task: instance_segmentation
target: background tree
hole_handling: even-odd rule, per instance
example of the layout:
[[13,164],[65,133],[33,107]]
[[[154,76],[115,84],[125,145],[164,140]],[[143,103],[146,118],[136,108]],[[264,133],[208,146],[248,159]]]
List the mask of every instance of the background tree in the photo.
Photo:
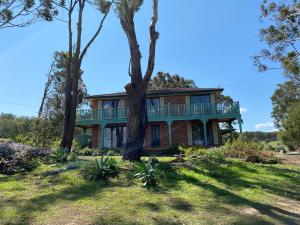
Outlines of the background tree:
[[134,19],[135,14],[139,9],[143,2],[142,0],[118,0],[116,3],[116,11],[119,17],[121,25],[127,37],[130,51],[130,60],[129,73],[131,80],[131,82],[125,86],[128,97],[128,121],[127,138],[124,156],[122,157],[126,160],[134,161],[139,160],[143,151],[143,147],[146,129],[148,121],[146,110],[146,92],[154,69],[155,59],[156,44],[159,34],[156,30],[156,25],[158,18],[158,0],[153,0],[153,14],[151,23],[149,28],[150,36],[149,54],[147,67],[145,75],[142,74],[141,61],[141,54],[135,30]]
[[149,87],[148,88],[152,90],[160,89],[173,88],[195,88],[197,87],[194,81],[193,80],[185,79],[185,78],[181,76],[176,74],[172,75],[168,73],[164,72],[158,72],[157,75],[152,78],[149,83]]
[[[39,145],[43,147],[50,145],[54,142],[61,138],[64,125],[65,100],[66,79],[67,75],[68,52],[56,51],[47,76],[47,82],[45,83],[45,87],[39,111],[39,115],[34,127],[36,138],[34,138],[32,134],[28,139],[35,140],[35,145]],[[77,105],[84,104],[84,97],[87,96],[87,92],[86,87],[82,79],[80,77],[79,82],[78,101]],[[83,71],[80,72],[83,74]]]
[[[62,124],[64,124],[60,121],[63,121],[65,108],[65,94],[66,84],[67,70],[68,56],[68,52],[56,51],[54,54],[54,58],[51,64],[49,71],[47,75],[47,80],[45,84],[45,87],[39,111],[39,117],[52,119],[55,118]],[[78,105],[84,104],[84,97],[87,96],[87,90],[85,84],[80,76],[79,82]],[[62,125],[61,130],[62,132],[63,127]],[[81,75],[83,72],[81,69]]]
[[300,147],[300,101],[296,103],[295,102],[293,107],[289,109],[287,118],[284,120],[282,125],[283,129],[280,131],[279,136],[280,140],[286,145],[292,149],[299,147]]
[[258,68],[259,71],[264,72],[273,69],[281,69],[287,80],[284,84],[280,84],[272,97],[273,109],[272,116],[275,120],[275,124],[278,128],[282,128],[284,121],[288,119],[289,111],[294,107],[294,103],[299,100],[300,90],[300,64],[299,59],[300,55],[299,51],[300,29],[300,0],[287,0],[283,1],[279,0],[263,0],[261,7],[261,17],[263,22],[267,25],[263,28],[260,31],[261,40],[267,44],[267,48],[261,50],[260,54],[254,57],[254,63]]
[[287,118],[288,112],[288,110],[292,107],[294,103],[300,100],[300,86],[297,86],[294,82],[290,81],[286,81],[285,83],[281,84],[279,84],[272,97],[272,103],[273,107],[272,116],[275,120],[274,123],[276,127],[281,128],[282,126],[283,121]]
[[42,0],[38,3],[33,0],[0,0],[0,29],[8,28],[13,27],[24,27],[28,26],[42,18],[48,21],[52,21],[53,17],[57,16],[58,12],[57,10],[53,9],[53,5],[52,5],[50,0]]
[[260,71],[264,72],[270,69],[279,68],[283,69],[284,75],[299,85],[300,81],[299,47],[300,33],[300,0],[284,0],[286,1],[276,0],[271,1],[267,0],[264,0],[261,6],[262,18],[267,25],[267,26],[261,29],[260,32],[261,40],[267,44],[268,48],[261,50],[260,54],[254,57],[254,62]]
[[[72,151],[71,150],[75,129],[76,111],[78,104],[79,88],[81,76],[81,66],[84,58],[88,50],[94,42],[100,33],[102,29],[105,20],[107,16],[114,1],[98,0],[100,1],[96,3],[86,0],[71,0],[66,4],[59,4],[60,7],[67,12],[68,36],[68,59],[66,72],[65,99],[64,126],[62,138],[61,143],[61,147],[68,151]],[[84,46],[82,40],[83,16],[84,10],[86,4],[90,4],[94,7],[96,6],[103,15],[95,32],[87,42]],[[74,41],[73,28],[75,22],[76,26],[76,33]],[[74,22],[73,19],[73,18],[76,14],[77,18]]]

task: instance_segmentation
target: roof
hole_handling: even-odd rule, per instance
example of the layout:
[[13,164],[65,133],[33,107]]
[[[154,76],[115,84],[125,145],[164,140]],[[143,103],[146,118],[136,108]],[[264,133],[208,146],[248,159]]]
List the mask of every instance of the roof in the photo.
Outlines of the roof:
[[[167,88],[169,89],[150,90],[147,91],[147,96],[165,96],[172,95],[191,94],[197,94],[206,93],[217,92],[221,92],[225,89],[221,88]],[[101,94],[97,95],[93,95],[86,97],[87,99],[106,98],[124,97],[128,96],[126,92],[116,92],[118,93]]]

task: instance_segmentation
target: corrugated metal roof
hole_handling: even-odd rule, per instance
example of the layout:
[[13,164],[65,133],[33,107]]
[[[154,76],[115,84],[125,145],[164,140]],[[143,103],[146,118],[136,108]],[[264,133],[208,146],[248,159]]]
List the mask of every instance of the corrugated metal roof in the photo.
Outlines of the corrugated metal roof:
[[[150,90],[147,91],[147,96],[166,95],[173,95],[193,93],[200,93],[217,92],[221,92],[225,89],[221,88],[167,88],[169,89]],[[116,92],[118,93],[101,94],[97,95],[93,95],[86,97],[87,99],[102,98],[122,97],[123,97],[127,96],[126,92]]]

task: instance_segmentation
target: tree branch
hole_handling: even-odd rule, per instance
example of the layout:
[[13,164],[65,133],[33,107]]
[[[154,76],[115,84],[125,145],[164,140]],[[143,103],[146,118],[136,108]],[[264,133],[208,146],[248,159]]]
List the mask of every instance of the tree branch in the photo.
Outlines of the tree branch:
[[103,25],[109,13],[112,6],[115,1],[116,0],[113,0],[111,3],[111,4],[107,11],[104,15],[99,25],[97,30],[88,43],[87,43],[82,52],[80,55],[79,59],[80,65],[87,51],[92,44],[100,33],[103,27]]
[[156,44],[158,37],[159,39],[159,34],[156,30],[156,25],[158,18],[158,0],[153,0],[153,15],[151,24],[149,28],[150,32],[150,41],[149,52],[148,65],[146,73],[144,77],[144,82],[146,87],[147,87],[151,78],[154,68],[155,62],[155,58]]

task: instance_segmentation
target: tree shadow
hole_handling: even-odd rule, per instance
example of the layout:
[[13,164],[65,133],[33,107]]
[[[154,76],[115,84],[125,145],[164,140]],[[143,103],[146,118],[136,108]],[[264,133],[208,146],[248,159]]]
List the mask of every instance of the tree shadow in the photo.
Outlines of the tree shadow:
[[71,186],[62,190],[63,191],[43,195],[30,199],[23,205],[18,208],[17,211],[18,218],[16,218],[16,221],[7,223],[6,225],[27,225],[31,224],[32,220],[32,214],[38,212],[42,212],[47,210],[49,206],[60,200],[73,201],[79,200],[79,199],[92,196],[100,191],[104,186],[98,183],[93,182],[89,182],[84,184],[75,186]]
[[[260,214],[265,215],[276,220],[281,224],[288,224],[295,225],[300,223],[300,215],[282,209],[271,205],[252,201],[246,198],[237,195],[229,191],[205,182],[201,182],[193,176],[180,172],[180,167],[163,164],[161,168],[164,172],[165,177],[164,178],[163,185],[167,188],[177,187],[179,181],[184,181],[210,191],[219,199],[227,204],[238,207],[240,206],[247,207],[251,207],[257,210]],[[226,185],[227,188],[232,189],[239,188],[239,189],[259,187],[273,194],[288,197],[294,200],[300,200],[299,193],[300,189],[292,191],[287,189],[285,186],[276,187],[276,185],[267,183],[265,180],[259,180],[256,182],[252,182],[242,179],[241,174],[237,171],[239,170],[247,170],[247,172],[253,172],[256,170],[246,166],[242,163],[236,162],[228,162],[230,165],[223,165],[213,161],[201,161],[201,165],[197,167],[188,164],[183,166],[196,173],[200,174],[204,174]],[[280,171],[280,169],[275,169],[276,173],[285,173],[286,171]],[[296,175],[300,174],[300,171],[293,171]],[[232,167],[239,167],[236,171]],[[299,184],[297,180],[294,184],[295,185]]]

